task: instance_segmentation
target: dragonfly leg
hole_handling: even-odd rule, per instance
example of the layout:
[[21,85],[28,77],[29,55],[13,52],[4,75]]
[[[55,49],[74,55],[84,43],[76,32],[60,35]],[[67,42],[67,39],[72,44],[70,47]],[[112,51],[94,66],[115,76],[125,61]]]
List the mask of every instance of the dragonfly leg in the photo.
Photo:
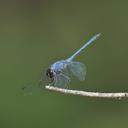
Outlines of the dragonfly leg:
[[50,85],[52,86],[56,86],[55,85],[57,81],[57,79],[55,75],[54,78],[52,80]]
[[66,80],[66,85],[65,83],[66,86],[64,87],[68,88],[69,87],[70,79],[70,78],[62,73],[61,74]]

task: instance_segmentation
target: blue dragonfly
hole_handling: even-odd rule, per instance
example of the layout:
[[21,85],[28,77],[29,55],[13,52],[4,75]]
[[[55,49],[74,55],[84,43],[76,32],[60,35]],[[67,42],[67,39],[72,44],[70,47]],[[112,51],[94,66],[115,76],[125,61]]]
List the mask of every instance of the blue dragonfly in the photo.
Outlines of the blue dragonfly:
[[49,85],[52,86],[63,88],[67,88],[69,83],[70,83],[69,71],[70,72],[80,80],[82,81],[85,80],[86,72],[86,67],[83,63],[79,62],[73,61],[76,56],[78,55],[89,45],[100,36],[100,33],[95,35],[86,43],[77,51],[70,57],[67,59],[58,61],[52,64],[46,71],[46,76],[49,80]]

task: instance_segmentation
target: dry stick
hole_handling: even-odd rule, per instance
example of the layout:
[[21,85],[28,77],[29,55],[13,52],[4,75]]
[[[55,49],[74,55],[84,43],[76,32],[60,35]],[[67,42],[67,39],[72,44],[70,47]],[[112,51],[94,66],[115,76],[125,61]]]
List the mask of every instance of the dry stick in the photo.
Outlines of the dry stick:
[[118,98],[119,99],[124,98],[128,98],[128,93],[127,92],[113,93],[108,93],[94,92],[88,92],[84,91],[74,90],[64,89],[60,88],[47,85],[44,87],[49,90],[58,92],[66,94],[78,95],[82,96],[91,97],[106,98]]

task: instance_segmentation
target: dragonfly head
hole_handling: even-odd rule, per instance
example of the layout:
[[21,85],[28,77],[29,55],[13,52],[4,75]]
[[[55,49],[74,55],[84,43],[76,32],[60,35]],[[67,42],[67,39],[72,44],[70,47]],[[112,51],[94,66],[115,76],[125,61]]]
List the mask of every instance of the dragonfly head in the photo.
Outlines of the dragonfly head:
[[46,76],[51,79],[55,78],[54,77],[54,71],[52,69],[48,68],[46,72]]

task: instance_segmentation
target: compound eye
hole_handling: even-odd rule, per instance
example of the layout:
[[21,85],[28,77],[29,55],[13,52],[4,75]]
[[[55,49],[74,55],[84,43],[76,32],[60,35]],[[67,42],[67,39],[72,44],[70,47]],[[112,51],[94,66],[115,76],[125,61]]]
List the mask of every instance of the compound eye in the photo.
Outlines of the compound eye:
[[49,72],[47,70],[46,75],[47,76],[49,76]]
[[49,78],[53,78],[54,75],[52,70],[50,69],[49,68],[46,72],[46,74]]

